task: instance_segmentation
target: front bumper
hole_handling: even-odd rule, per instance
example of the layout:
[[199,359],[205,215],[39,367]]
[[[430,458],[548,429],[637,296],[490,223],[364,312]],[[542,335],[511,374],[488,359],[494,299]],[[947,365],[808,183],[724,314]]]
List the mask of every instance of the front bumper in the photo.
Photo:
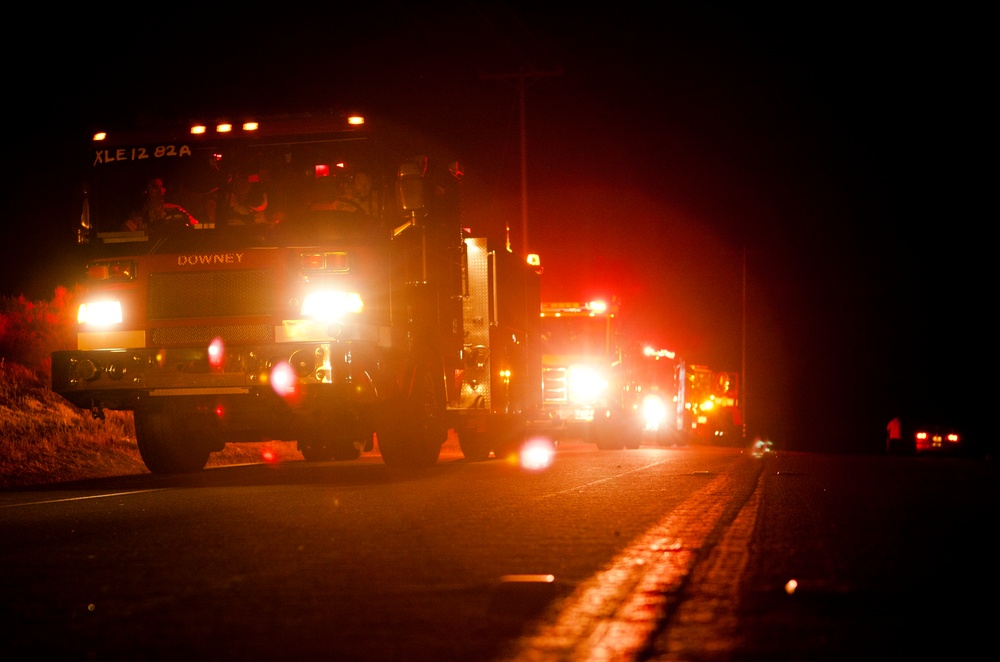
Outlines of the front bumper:
[[283,396],[298,390],[333,388],[362,396],[370,384],[370,367],[377,363],[375,345],[366,343],[307,342],[249,346],[223,350],[220,355],[212,356],[207,348],[96,350],[55,351],[52,356],[52,391],[81,408],[135,409],[139,401],[146,398],[168,398],[174,396],[211,397],[216,396],[237,397],[276,393]]

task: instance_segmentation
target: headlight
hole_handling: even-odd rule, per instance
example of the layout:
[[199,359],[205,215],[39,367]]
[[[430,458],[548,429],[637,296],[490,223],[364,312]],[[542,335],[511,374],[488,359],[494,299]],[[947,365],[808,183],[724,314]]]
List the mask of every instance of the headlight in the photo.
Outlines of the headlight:
[[668,410],[665,402],[657,395],[647,395],[642,401],[640,411],[645,430],[656,431],[662,427],[666,420]]
[[608,381],[600,371],[588,366],[570,366],[568,378],[569,396],[571,401],[592,404],[600,398],[608,387]]
[[308,293],[303,301],[300,311],[303,317],[317,320],[323,322],[329,322],[341,320],[347,315],[360,313],[363,309],[363,301],[361,295],[356,292],[348,292],[332,290],[322,290]]
[[81,304],[78,310],[78,323],[82,325],[86,325],[94,327],[107,327],[117,324],[121,324],[123,320],[121,301],[98,301]]

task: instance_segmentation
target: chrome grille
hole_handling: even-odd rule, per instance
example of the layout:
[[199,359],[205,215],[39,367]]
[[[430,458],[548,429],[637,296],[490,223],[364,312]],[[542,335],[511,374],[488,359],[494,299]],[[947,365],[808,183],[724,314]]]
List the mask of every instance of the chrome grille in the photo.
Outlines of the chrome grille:
[[261,270],[249,271],[220,271],[181,273],[164,273],[150,274],[147,306],[149,320],[185,319],[272,315],[275,309],[275,286],[272,272]]
[[542,373],[543,387],[543,400],[550,403],[555,402],[563,403],[568,402],[567,371],[565,368],[544,368]]
[[217,338],[228,344],[262,344],[274,342],[274,326],[266,324],[252,325],[156,328],[150,330],[150,339],[153,346],[163,346],[196,344],[207,345]]

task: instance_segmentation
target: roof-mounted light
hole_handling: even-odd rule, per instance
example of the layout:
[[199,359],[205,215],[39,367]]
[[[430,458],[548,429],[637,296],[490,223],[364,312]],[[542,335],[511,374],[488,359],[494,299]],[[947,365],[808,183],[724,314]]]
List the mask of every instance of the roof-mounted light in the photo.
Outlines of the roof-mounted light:
[[587,308],[593,312],[598,313],[607,312],[607,303],[599,300],[595,300],[588,303]]
[[656,349],[650,346],[645,346],[643,349],[643,354],[648,357],[661,358],[667,358],[672,359],[676,356],[675,352],[665,349]]

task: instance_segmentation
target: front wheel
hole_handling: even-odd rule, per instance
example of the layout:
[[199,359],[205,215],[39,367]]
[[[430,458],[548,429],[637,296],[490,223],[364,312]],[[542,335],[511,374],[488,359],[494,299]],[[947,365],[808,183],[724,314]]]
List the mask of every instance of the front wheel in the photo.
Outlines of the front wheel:
[[621,450],[626,446],[622,436],[628,433],[623,429],[618,429],[606,418],[595,419],[590,426],[590,440],[596,445],[599,450]]
[[488,432],[475,430],[468,428],[456,430],[460,448],[466,460],[473,462],[481,462],[488,459],[492,450],[492,440],[491,436]]
[[422,468],[432,466],[437,462],[443,444],[447,437],[447,428],[444,421],[445,399],[443,373],[439,368],[439,362],[426,358],[408,365],[396,396],[382,403],[376,425],[376,437],[379,450],[386,465],[403,468]]
[[206,465],[211,452],[212,445],[186,424],[186,418],[181,411],[162,410],[141,410],[134,413],[135,426],[138,449],[145,465],[154,474],[169,474],[192,473],[202,470]]
[[495,415],[490,417],[488,424],[488,430],[479,431],[468,428],[461,428],[456,430],[460,447],[466,459],[472,462],[478,462],[487,460],[491,452],[498,459],[505,459],[519,453],[525,436],[525,425],[523,417]]
[[335,439],[327,441],[323,441],[316,439],[311,439],[299,442],[299,449],[306,461],[313,462],[320,462],[332,460],[341,461],[349,461],[358,459],[362,454],[361,444],[345,439]]

